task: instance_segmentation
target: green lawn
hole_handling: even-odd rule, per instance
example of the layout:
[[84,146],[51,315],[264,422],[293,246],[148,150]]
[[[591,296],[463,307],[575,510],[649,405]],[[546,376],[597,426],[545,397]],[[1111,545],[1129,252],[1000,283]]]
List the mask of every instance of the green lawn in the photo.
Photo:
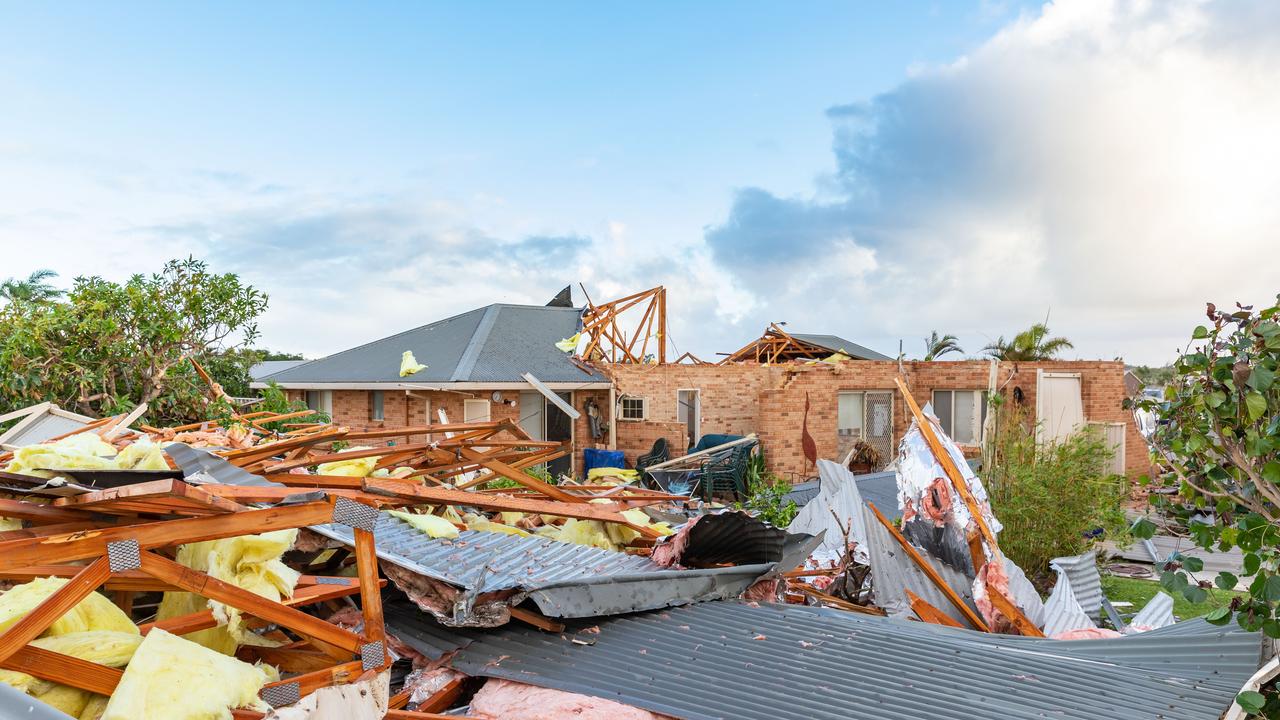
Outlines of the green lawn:
[[[1117,609],[1126,615],[1141,610],[1150,599],[1163,588],[1155,581],[1114,576],[1105,572],[1101,575],[1103,594],[1112,602],[1125,601],[1133,603],[1132,607]],[[1174,615],[1180,620],[1202,616],[1214,609],[1228,604],[1233,597],[1239,596],[1244,597],[1246,593],[1227,591],[1214,588],[1209,590],[1209,597],[1204,603],[1192,603],[1180,594],[1168,593],[1174,596]]]

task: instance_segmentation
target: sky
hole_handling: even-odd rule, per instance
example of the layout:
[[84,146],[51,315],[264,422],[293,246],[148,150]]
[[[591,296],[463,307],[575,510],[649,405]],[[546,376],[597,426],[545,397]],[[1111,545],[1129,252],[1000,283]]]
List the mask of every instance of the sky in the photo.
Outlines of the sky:
[[120,280],[190,254],[269,293],[260,345],[320,356],[493,302],[543,304],[565,285],[582,283],[597,301],[665,284],[673,349],[711,359],[744,345],[777,320],[794,332],[837,334],[890,355],[920,356],[929,331],[956,334],[967,356],[1040,320],[1076,344],[1064,356],[1162,365],[1185,345],[1207,302],[1274,303],[1280,271],[1280,3],[1218,0],[1004,2],[610,3],[22,3],[0,2],[0,279],[51,267],[62,286],[90,274]]

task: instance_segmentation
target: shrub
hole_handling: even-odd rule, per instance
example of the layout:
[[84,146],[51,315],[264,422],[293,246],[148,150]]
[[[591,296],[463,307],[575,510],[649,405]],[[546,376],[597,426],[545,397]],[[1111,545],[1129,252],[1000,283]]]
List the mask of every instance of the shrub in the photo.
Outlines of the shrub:
[[791,485],[766,469],[763,451],[758,451],[750,457],[745,475],[747,496],[737,507],[751,511],[761,519],[779,528],[786,528],[798,512],[798,507],[794,501],[784,499],[791,490]]
[[1069,438],[1050,445],[1036,443],[1035,429],[1025,409],[1004,403],[996,396],[990,404],[995,417],[993,436],[988,445],[983,476],[995,514],[1004,527],[999,539],[1002,550],[1032,577],[1045,574],[1053,557],[1080,554],[1091,547],[1102,529],[1118,530],[1124,527],[1122,504],[1128,489],[1123,478],[1105,472],[1112,453],[1100,432],[1087,427]]

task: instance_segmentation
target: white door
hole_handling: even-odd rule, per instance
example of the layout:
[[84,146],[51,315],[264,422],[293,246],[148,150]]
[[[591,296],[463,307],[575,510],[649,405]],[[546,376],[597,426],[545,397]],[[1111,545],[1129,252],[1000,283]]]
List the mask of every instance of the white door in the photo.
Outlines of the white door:
[[520,416],[518,425],[528,433],[531,439],[538,441],[544,440],[545,434],[545,410],[546,401],[538,390],[519,391],[519,410]]
[[1065,439],[1078,430],[1084,423],[1081,389],[1081,375],[1077,373],[1060,373],[1037,370],[1037,440],[1042,443],[1052,443]]
[[689,446],[691,447],[697,443],[700,438],[700,391],[696,389],[677,390],[677,421],[686,426]]

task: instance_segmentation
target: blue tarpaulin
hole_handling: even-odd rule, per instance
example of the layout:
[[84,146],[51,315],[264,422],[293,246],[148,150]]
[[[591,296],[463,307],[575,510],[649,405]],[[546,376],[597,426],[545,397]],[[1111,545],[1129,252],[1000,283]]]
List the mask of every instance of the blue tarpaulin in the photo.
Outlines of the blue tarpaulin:
[[585,478],[591,469],[601,467],[626,468],[624,452],[615,450],[606,450],[591,448],[586,448],[583,452],[584,460],[582,474]]

